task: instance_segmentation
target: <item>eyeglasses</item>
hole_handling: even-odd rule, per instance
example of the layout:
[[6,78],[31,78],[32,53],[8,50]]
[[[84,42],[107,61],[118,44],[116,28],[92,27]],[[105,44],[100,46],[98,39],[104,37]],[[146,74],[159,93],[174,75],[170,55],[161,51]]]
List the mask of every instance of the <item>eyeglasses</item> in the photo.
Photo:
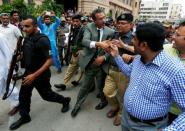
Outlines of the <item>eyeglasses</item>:
[[177,33],[174,33],[173,36],[178,37],[180,37],[185,36],[185,35],[181,35]]

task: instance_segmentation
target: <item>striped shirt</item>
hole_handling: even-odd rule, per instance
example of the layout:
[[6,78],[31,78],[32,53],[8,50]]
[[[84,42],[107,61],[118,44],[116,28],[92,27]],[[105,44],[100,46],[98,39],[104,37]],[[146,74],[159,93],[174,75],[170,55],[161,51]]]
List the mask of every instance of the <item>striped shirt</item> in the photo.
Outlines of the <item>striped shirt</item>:
[[170,108],[172,101],[175,101],[179,106],[182,109],[183,113],[179,115],[179,117],[170,125],[162,130],[167,131],[176,131],[174,130],[182,131],[182,129],[185,129],[185,73],[185,69],[183,65],[174,59],[169,56],[162,50],[150,63],[144,64],[141,60],[141,56],[136,56],[133,62],[129,65],[123,62],[122,58],[116,55],[115,60],[121,71],[130,77],[130,82],[128,87],[124,96],[124,105],[127,112],[139,119],[146,120],[153,119],[165,116],[168,112]]

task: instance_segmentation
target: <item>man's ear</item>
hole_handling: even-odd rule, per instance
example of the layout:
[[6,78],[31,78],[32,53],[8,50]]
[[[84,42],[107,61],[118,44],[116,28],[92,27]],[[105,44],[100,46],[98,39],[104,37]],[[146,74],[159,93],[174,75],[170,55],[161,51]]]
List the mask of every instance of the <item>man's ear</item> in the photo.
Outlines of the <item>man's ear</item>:
[[141,51],[145,51],[148,47],[148,46],[147,42],[144,41],[140,43],[140,47]]

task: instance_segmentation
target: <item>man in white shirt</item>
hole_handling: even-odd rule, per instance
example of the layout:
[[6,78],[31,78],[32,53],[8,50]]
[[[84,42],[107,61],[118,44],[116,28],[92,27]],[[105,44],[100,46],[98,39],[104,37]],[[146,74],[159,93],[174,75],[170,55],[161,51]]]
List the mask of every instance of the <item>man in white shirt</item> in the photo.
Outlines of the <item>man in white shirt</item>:
[[4,35],[8,42],[7,44],[9,49],[10,49],[10,53],[11,51],[12,55],[16,47],[16,44],[20,35],[21,37],[22,35],[19,29],[17,29],[19,28],[11,24],[10,23],[10,17],[8,13],[1,13],[1,20],[2,24],[0,26],[0,33],[2,33]]
[[[4,35],[0,33],[0,97],[2,97],[5,91],[7,77],[8,73],[8,69],[10,65],[11,58],[12,56],[7,45],[7,41],[4,37]],[[11,94],[8,98],[9,102],[10,101],[12,109],[9,113],[9,115],[13,115],[16,111],[19,103],[18,96],[19,98],[19,92],[17,88],[14,88],[14,89]],[[13,87],[11,83],[10,86],[10,91],[11,91]]]

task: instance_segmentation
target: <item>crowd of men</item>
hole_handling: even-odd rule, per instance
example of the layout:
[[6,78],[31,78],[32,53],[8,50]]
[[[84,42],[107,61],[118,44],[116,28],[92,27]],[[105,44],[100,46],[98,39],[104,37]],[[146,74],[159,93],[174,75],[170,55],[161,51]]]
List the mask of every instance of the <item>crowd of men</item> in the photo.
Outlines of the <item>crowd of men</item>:
[[11,84],[9,88],[11,92],[8,98],[10,100],[12,109],[8,114],[13,116],[18,110],[20,114],[20,118],[9,126],[10,130],[15,130],[24,124],[31,121],[30,112],[31,97],[33,88],[35,88],[43,99],[47,101],[59,103],[63,105],[61,111],[64,113],[68,111],[71,98],[60,95],[51,89],[50,79],[51,75],[50,68],[51,64],[55,66],[58,73],[63,72],[62,68],[65,64],[67,68],[63,79],[64,83],[55,83],[55,87],[64,91],[75,74],[80,70],[79,78],[71,83],[75,86],[81,83],[76,102],[71,112],[71,117],[76,117],[80,111],[82,105],[90,92],[97,88],[98,92],[97,97],[100,101],[95,107],[96,111],[105,108],[109,103],[111,110],[106,114],[108,118],[114,118],[113,125],[117,126],[121,125],[123,131],[185,131],[185,69],[184,65],[185,59],[185,21],[181,21],[177,27],[173,28],[172,24],[165,22],[162,23],[158,21],[148,22],[140,24],[132,22],[134,19],[132,13],[124,13],[117,17],[115,21],[111,18],[105,16],[104,12],[100,9],[95,9],[90,16],[83,16],[80,14],[61,15],[61,18],[57,17],[53,11],[44,11],[37,19],[32,16],[28,16],[22,19],[19,18],[19,13],[16,9],[10,13],[1,13],[0,36],[0,95],[4,95],[8,71],[14,51],[17,50],[16,45],[19,37],[24,37],[20,53],[17,59],[18,65],[24,69],[24,73],[20,68],[15,71],[13,76],[14,80],[18,79],[22,79],[22,84],[19,90]]

